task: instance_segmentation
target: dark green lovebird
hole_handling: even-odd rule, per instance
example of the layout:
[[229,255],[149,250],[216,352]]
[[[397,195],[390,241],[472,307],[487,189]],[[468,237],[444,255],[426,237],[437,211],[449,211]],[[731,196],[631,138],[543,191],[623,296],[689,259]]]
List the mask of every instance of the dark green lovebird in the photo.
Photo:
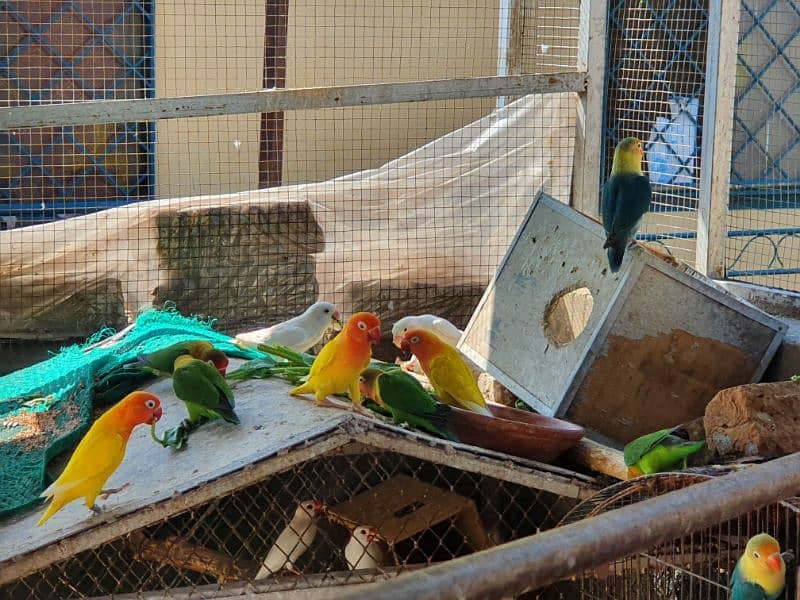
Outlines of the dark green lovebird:
[[385,370],[370,368],[362,372],[360,379],[361,394],[375,401],[380,406],[390,411],[396,424],[406,423],[437,436],[454,441],[458,441],[454,435],[447,430],[447,418],[451,407],[437,402],[422,386],[417,379],[399,369]]
[[617,272],[621,265],[626,247],[632,241],[644,215],[649,210],[652,193],[649,179],[643,175],[642,168],[643,149],[641,141],[632,137],[621,140],[615,149],[611,175],[603,189],[601,207],[602,220],[606,235],[606,240],[602,248],[606,249],[611,272]]

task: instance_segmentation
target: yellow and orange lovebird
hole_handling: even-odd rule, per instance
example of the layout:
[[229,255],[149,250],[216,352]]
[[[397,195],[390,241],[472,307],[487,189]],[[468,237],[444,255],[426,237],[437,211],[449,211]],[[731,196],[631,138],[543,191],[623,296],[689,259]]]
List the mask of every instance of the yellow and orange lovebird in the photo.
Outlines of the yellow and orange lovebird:
[[380,319],[374,314],[367,312],[358,312],[351,317],[340,333],[324,346],[312,364],[307,382],[289,391],[291,395],[314,393],[318,404],[325,404],[328,395],[348,392],[352,403],[357,407],[361,405],[359,379],[360,373],[370,365],[372,344],[380,342]]
[[446,343],[433,332],[420,329],[411,329],[405,333],[401,342],[401,349],[406,352],[413,352],[434,389],[440,401],[446,404],[488,416],[492,416],[469,368],[462,358],[458,350]]
[[[86,506],[95,512],[99,512],[94,501],[101,492],[103,486],[123,460],[128,440],[134,428],[141,424],[154,424],[162,415],[161,403],[158,397],[148,392],[134,391],[128,395],[97,419],[79,443],[61,475],[42,493],[40,497],[52,497],[51,503],[37,524],[41,526],[54,514],[68,503],[80,498],[84,498]],[[109,494],[119,490],[110,490],[103,493]]]

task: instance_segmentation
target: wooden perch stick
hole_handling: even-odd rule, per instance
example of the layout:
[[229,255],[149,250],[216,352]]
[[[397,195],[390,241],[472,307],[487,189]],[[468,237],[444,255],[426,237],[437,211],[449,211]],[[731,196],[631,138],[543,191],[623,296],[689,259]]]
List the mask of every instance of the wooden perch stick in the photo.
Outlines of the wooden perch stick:
[[588,468],[594,471],[622,480],[628,479],[623,453],[619,451],[593,441],[584,437],[580,442],[567,452],[565,456],[577,464]]
[[129,536],[128,543],[136,560],[157,562],[180,569],[186,569],[200,573],[214,575],[220,584],[243,580],[254,573],[256,567],[252,564],[238,563],[232,558],[224,554],[209,549],[202,546],[194,545],[177,536],[171,536],[164,539],[157,540],[149,538],[140,532],[134,532]]

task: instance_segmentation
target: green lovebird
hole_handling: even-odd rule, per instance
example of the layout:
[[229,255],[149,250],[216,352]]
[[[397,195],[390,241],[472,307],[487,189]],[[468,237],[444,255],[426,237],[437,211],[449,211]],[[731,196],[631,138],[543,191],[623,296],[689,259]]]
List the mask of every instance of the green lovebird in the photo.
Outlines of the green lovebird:
[[704,445],[705,441],[688,441],[674,434],[675,428],[669,428],[645,435],[629,443],[624,449],[624,461],[629,470],[629,476],[634,477],[644,474],[650,474],[674,470],[679,467],[686,468],[688,456],[698,452]]
[[440,437],[454,441],[458,441],[454,435],[447,430],[447,416],[450,411],[450,406],[436,402],[433,398],[422,386],[417,379],[399,369],[385,371],[374,368],[368,368],[361,373],[359,382],[362,395],[373,400],[380,406],[390,411],[396,424],[406,423]]
[[649,179],[643,175],[641,164],[643,155],[642,142],[635,138],[630,137],[622,140],[615,148],[611,175],[603,188],[601,208],[602,221],[606,236],[603,248],[606,249],[611,272],[616,272],[620,269],[626,246],[632,241],[644,215],[649,210],[652,193]]
[[220,374],[224,377],[229,362],[227,356],[221,351],[215,348],[210,342],[202,340],[189,340],[174,344],[160,350],[146,354],[139,354],[138,359],[139,366],[145,367],[157,372],[161,375],[166,376],[172,374],[174,368],[175,360],[180,356],[188,355],[204,362],[212,362]]
[[187,425],[193,427],[199,425],[204,419],[208,420],[221,418],[230,423],[239,424],[240,422],[234,411],[234,399],[233,392],[227,382],[214,367],[204,361],[194,358],[190,355],[183,355],[175,359],[173,373],[173,390],[178,398],[185,403],[189,416]]
[[784,591],[786,566],[780,551],[779,543],[771,536],[765,533],[761,533],[751,538],[748,542],[744,552],[738,561],[731,577],[731,600],[777,600]]

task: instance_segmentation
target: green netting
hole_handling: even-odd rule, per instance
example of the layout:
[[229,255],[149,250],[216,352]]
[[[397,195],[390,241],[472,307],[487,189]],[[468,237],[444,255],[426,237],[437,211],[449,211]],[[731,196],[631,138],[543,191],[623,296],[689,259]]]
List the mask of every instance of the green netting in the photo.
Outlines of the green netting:
[[97,382],[118,367],[135,360],[139,354],[152,352],[181,341],[204,338],[230,356],[251,359],[266,356],[255,350],[244,350],[233,344],[233,338],[213,330],[213,322],[182,315],[171,306],[160,310],[148,308],[139,315],[133,327],[108,346],[90,346],[112,336],[115,332],[109,329],[101,330],[83,344],[64,348],[52,358],[0,378],[0,516],[15,512],[34,503],[47,485],[45,467],[50,459],[77,443],[90,424]]

